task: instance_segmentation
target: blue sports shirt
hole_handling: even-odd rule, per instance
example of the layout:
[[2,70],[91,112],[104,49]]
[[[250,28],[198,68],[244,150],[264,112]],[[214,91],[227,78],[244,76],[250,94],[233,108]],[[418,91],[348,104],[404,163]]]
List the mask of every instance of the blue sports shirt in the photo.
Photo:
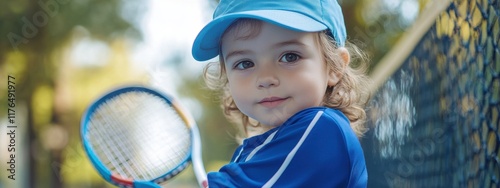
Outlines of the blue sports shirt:
[[368,178],[363,151],[360,142],[351,128],[349,121],[340,111],[324,107],[315,107],[303,110],[292,116],[282,125],[259,135],[245,139],[235,152],[230,163],[224,166],[217,172],[208,173],[209,188],[230,187],[347,187],[351,188],[366,187]]

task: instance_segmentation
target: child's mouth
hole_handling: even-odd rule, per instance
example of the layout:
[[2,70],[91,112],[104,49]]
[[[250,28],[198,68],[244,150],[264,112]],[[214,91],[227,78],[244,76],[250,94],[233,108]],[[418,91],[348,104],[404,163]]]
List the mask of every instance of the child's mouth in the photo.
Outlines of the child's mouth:
[[278,97],[267,97],[269,98],[265,98],[258,102],[260,104],[266,107],[271,108],[275,107],[286,101],[288,98],[289,97],[284,98]]

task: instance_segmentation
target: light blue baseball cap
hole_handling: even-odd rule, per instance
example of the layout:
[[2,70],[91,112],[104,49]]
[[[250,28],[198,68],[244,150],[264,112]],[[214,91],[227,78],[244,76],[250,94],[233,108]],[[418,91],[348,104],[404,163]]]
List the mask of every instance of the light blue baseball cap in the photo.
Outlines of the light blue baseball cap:
[[331,34],[338,46],[344,46],[346,38],[346,32],[344,20],[341,8],[336,0],[221,0],[214,13],[212,22],[210,22],[200,31],[195,40],[192,49],[193,58],[199,61],[205,61],[213,58],[219,55],[221,37],[227,28],[236,20],[242,18],[250,18],[265,21],[289,29],[302,32],[313,32],[329,30]]

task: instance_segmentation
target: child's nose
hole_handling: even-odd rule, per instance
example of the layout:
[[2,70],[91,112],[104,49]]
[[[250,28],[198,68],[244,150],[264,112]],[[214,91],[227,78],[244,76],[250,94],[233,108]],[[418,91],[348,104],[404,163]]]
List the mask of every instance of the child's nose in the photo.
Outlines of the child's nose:
[[268,78],[261,79],[258,87],[261,88],[268,88],[272,87],[280,85],[279,84],[278,80],[273,78],[268,77]]
[[257,78],[257,82],[258,88],[266,88],[275,87],[279,85],[279,80],[277,76],[277,73],[275,69],[269,66],[265,66],[267,67],[260,67],[259,69],[259,73]]

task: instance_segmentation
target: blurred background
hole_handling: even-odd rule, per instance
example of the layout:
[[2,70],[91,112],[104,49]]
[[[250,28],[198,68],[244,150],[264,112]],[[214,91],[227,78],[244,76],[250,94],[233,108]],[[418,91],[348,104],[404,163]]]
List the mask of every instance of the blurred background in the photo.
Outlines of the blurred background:
[[[107,1],[91,0],[0,0],[0,177],[0,187],[114,187],[100,178],[88,160],[80,142],[80,118],[89,104],[105,92],[124,85],[148,85],[172,94],[181,100],[190,110],[195,117],[200,128],[203,145],[203,158],[207,171],[215,171],[228,161],[237,145],[235,138],[235,130],[222,115],[216,95],[205,88],[201,75],[204,63],[196,62],[191,56],[191,45],[197,33],[212,17],[212,13],[217,4],[217,0],[111,0]],[[371,68],[376,65],[420,14],[430,0],[339,0],[343,8],[349,40],[365,50],[371,56]],[[15,180],[9,179],[8,163],[10,156],[7,148],[11,139],[7,136],[9,119],[14,119],[17,127],[15,140],[16,156]],[[164,187],[196,187],[192,170],[188,168]],[[15,82],[15,117],[8,117],[8,80]],[[362,143],[369,154],[372,150],[366,140]]]

